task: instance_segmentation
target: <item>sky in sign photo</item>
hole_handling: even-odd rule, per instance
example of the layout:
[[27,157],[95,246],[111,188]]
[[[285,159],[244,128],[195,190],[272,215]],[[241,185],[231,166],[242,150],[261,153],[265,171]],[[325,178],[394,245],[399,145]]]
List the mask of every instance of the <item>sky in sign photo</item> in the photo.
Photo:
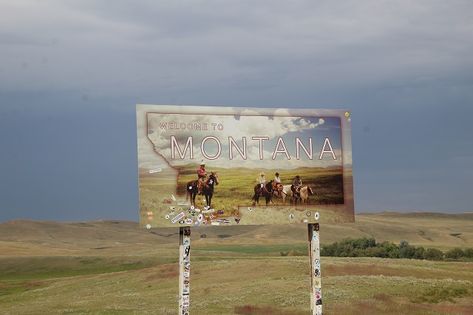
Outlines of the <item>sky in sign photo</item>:
[[[166,166],[153,164],[156,159],[155,153],[163,156],[170,165],[180,165],[204,161],[214,166],[229,168],[243,167],[250,168],[260,168],[287,169],[301,167],[318,167],[341,166],[342,159],[341,150],[341,134],[340,119],[336,117],[280,117],[258,116],[222,116],[207,114],[184,115],[148,113],[148,139],[141,139],[140,148],[144,157],[140,159],[140,167],[154,168]],[[145,143],[149,139],[153,145],[155,152],[151,153]],[[215,137],[204,141],[204,151],[202,154],[202,142],[204,138],[210,136]],[[230,157],[230,142],[229,137],[233,138],[232,152]],[[192,141],[192,148],[186,148],[190,137]],[[196,130],[192,126],[200,126],[201,130]],[[171,145],[171,137],[175,138],[175,143]],[[202,125],[206,125],[206,130],[202,130]],[[296,137],[301,141],[296,145]],[[221,129],[216,127],[220,123]],[[236,150],[238,146],[241,153]],[[246,154],[244,160],[242,154]]]

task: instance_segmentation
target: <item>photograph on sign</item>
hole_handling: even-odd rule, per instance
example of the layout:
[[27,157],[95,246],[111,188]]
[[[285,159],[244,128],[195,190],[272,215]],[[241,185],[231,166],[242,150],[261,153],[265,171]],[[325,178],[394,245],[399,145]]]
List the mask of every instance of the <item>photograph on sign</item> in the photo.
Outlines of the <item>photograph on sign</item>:
[[305,223],[315,223],[320,212],[321,220],[328,222],[349,222],[354,220],[352,167],[351,154],[351,113],[344,110],[247,108],[235,107],[210,107],[155,105],[137,105],[137,130],[140,207],[140,224],[147,227],[211,225],[243,225]]

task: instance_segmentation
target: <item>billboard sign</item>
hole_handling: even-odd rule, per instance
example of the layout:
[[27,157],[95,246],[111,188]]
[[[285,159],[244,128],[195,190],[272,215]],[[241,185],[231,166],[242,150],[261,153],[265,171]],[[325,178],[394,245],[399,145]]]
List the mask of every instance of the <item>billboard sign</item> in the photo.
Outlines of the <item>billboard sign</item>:
[[353,186],[351,144],[351,113],[345,110],[218,107],[155,105],[137,105],[137,131],[140,207],[140,222],[143,227],[159,227],[209,225],[244,225],[306,223],[314,223],[320,213],[322,222],[349,222],[354,220]]

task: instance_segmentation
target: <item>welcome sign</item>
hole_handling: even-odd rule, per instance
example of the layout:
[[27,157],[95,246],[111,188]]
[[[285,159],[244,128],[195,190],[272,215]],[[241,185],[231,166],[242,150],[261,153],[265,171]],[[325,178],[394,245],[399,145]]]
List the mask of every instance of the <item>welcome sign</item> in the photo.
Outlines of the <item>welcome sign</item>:
[[140,224],[148,227],[169,226],[282,224],[291,223],[313,223],[320,213],[322,221],[348,222],[354,220],[352,165],[351,150],[351,113],[344,110],[301,109],[274,109],[262,108],[137,105],[138,157],[139,168]]

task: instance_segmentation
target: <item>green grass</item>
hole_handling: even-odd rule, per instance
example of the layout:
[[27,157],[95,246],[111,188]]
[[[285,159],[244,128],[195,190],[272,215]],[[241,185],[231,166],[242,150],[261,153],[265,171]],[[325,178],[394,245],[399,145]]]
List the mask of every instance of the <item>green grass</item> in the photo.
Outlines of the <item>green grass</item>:
[[[153,226],[174,226],[165,216],[170,212],[170,206],[174,205],[178,209],[174,216],[185,208],[179,209],[172,197],[176,197],[180,203],[186,201],[187,196],[186,189],[187,183],[196,179],[196,173],[197,165],[187,165],[178,167],[179,176],[174,180],[176,173],[170,170],[148,175],[141,171],[140,184],[140,222],[144,225],[149,222]],[[209,168],[208,174],[211,170],[218,173],[219,183],[215,188],[212,204],[213,209],[223,210],[222,218],[242,217],[241,207],[245,209],[253,204],[253,196],[257,178],[261,170],[242,168]],[[299,168],[291,170],[264,170],[268,181],[273,178],[276,171],[280,171],[283,184],[291,184],[293,178],[297,175],[301,175],[304,185],[309,185],[315,190],[315,195],[310,196],[307,204],[297,206],[306,209],[315,210],[318,205],[336,204],[340,205],[344,203],[342,168]],[[242,220],[245,224],[254,224],[264,221],[272,220],[282,223],[287,223],[291,206],[289,197],[284,204],[281,198],[273,198],[273,205],[268,213],[259,212],[260,218],[253,215]],[[204,196],[196,196],[196,206],[201,209],[205,204]],[[347,214],[343,213],[340,217],[344,221]],[[264,198],[259,201],[261,205],[265,205]],[[147,213],[152,213],[153,217],[149,219]],[[326,218],[333,215],[327,212]],[[299,216],[297,220],[303,220]],[[352,220],[350,215],[348,220]]]
[[[303,184],[312,186],[318,195],[310,200],[311,204],[343,204],[343,185],[341,168],[326,169],[320,168],[299,168],[291,170],[264,170],[268,181],[274,178],[274,172],[279,172],[284,185],[291,184],[293,178],[297,175],[302,176]],[[219,185],[215,187],[215,207],[219,209],[228,209],[236,205],[251,205],[251,199],[254,193],[254,187],[256,184],[256,180],[261,170],[242,168],[224,169],[226,168],[214,168],[209,170],[218,172],[219,180]],[[193,165],[184,166],[179,168],[179,174],[177,190],[179,195],[185,195],[186,191],[186,186],[189,181],[196,179],[195,170],[198,167]]]
[[[468,314],[465,310],[471,309],[473,298],[471,287],[473,283],[473,263],[434,263],[421,261],[357,258],[344,259],[322,257],[324,308],[327,314]],[[278,257],[265,254],[288,248],[260,245],[233,246],[239,251],[233,256],[217,257],[214,252],[228,253],[229,247],[213,246],[207,250],[201,248],[193,252],[191,272],[191,314],[304,314],[308,312],[309,296],[308,257]],[[0,280],[0,307],[5,313],[24,314],[48,313],[53,314],[174,314],[177,307],[176,300],[178,275],[176,263],[157,262],[154,266],[116,272],[78,274],[68,277],[58,277],[54,274],[48,274],[49,278],[40,273],[41,281],[23,280]],[[59,257],[56,265],[64,264],[63,269],[70,268],[70,264]],[[83,257],[75,257],[79,262]]]
[[[70,235],[71,225],[54,225],[54,229],[47,224],[26,224],[26,231],[21,223],[1,226],[0,231],[9,231],[0,241],[0,253],[7,256],[0,256],[0,314],[175,314],[177,307],[178,266],[177,235],[167,237],[138,230],[130,225],[97,223],[95,229],[85,226]],[[307,314],[309,310],[309,262],[306,256],[280,255],[292,251],[306,255],[307,226],[290,226],[244,227],[218,227],[193,230],[191,277],[191,314]],[[322,279],[325,314],[470,314],[473,307],[473,262],[432,261],[401,259],[322,257]],[[454,247],[472,247],[472,216],[404,215],[379,214],[375,215],[358,215],[356,224],[321,224],[321,237],[325,244],[349,237],[373,236],[378,240],[389,240],[397,243],[403,239],[412,244],[449,250]],[[105,226],[108,230],[107,238],[97,239],[97,231],[103,231]],[[157,234],[167,235],[177,230],[156,230]],[[449,235],[461,233],[463,239]],[[39,228],[27,235],[32,226]],[[32,256],[44,253],[52,256]],[[199,238],[202,233],[208,236],[204,239]]]
[[88,256],[84,257],[56,256],[49,257],[16,257],[0,258],[0,280],[21,280],[44,279],[85,275],[100,274],[146,268],[155,265],[165,263],[176,262],[175,258],[134,257],[92,257]]
[[455,303],[455,299],[463,297],[468,296],[471,289],[464,284],[453,283],[446,283],[448,284],[435,285],[437,286],[427,288],[420,292],[409,300],[414,303],[438,303],[442,302],[447,301],[451,303]]
[[32,290],[40,288],[45,286],[47,285],[43,282],[37,281],[22,281],[17,280],[13,281],[4,281],[0,282],[0,298],[1,296],[12,295],[16,295],[21,294],[30,290]]
[[282,252],[286,252],[293,251],[302,253],[307,254],[307,244],[281,244],[279,245],[217,245],[205,247],[197,247],[197,250],[202,251],[214,251],[227,252],[248,254],[269,255],[280,256]]

